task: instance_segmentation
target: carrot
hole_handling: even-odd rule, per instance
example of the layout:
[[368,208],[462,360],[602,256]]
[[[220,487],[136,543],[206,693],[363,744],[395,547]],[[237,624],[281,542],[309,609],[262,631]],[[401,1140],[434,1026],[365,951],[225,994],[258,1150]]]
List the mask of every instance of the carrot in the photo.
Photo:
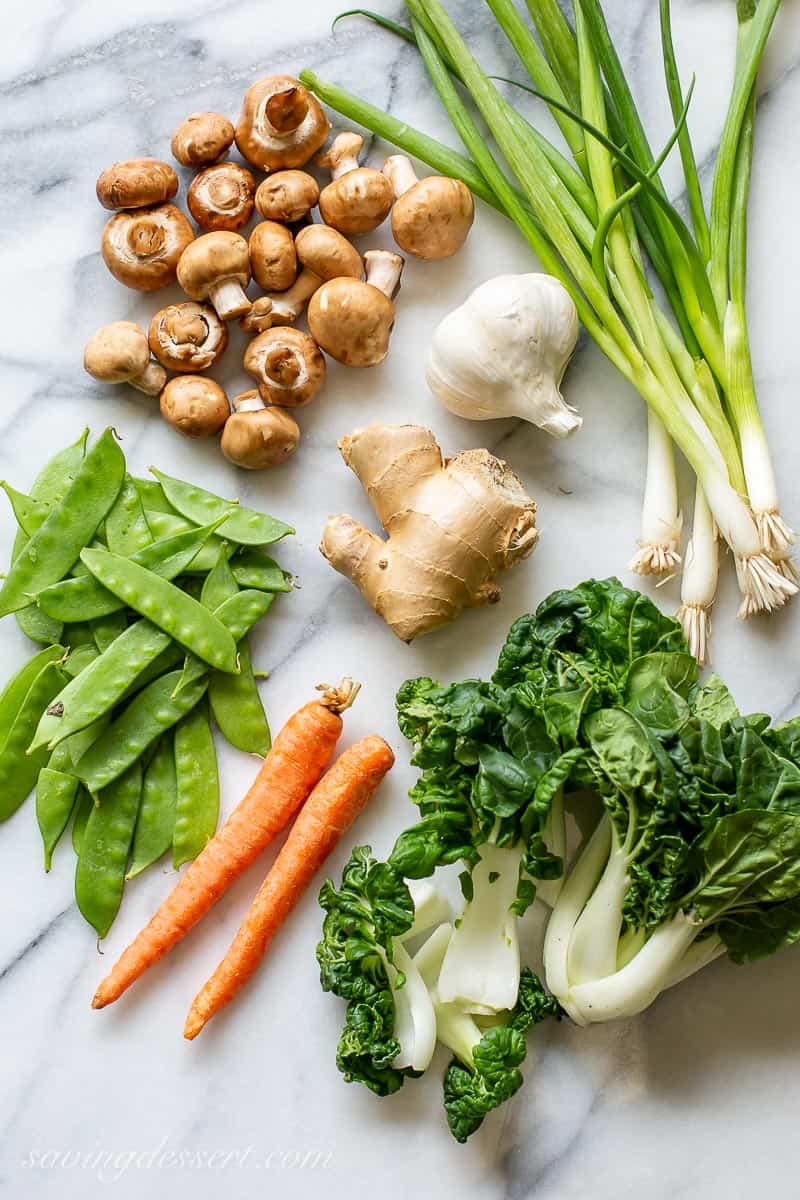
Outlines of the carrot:
[[383,739],[373,735],[363,739],[345,751],[317,785],[299,815],[279,855],[256,896],[225,957],[194,1000],[186,1021],[184,1036],[191,1041],[218,1011],[232,1000],[257,969],[275,934],[297,902],[319,868],[335,847],[345,831],[361,812],[394,762],[393,752]]
[[92,1008],[101,1008],[113,1002],[152,965],[161,959],[192,929],[295,815],[323,774],[333,756],[343,726],[341,713],[352,704],[361,686],[346,678],[337,689],[321,684],[322,697],[302,707],[287,722],[276,739],[249,790],[223,826],[191,864],[156,913],[121,956],[109,975],[102,981],[92,1001]]

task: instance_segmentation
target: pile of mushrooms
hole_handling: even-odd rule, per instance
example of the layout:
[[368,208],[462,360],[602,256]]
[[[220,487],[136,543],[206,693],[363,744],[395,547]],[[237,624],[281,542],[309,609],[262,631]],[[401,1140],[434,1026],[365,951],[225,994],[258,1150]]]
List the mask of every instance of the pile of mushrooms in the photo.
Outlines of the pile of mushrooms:
[[[450,257],[464,244],[475,214],[471,193],[462,183],[436,176],[418,180],[410,161],[401,155],[388,158],[380,171],[358,162],[364,139],[352,132],[340,132],[326,149],[331,124],[316,98],[293,76],[277,75],[259,80],[247,91],[237,125],[213,111],[192,113],[175,129],[170,148],[179,165],[194,172],[186,187],[186,206],[199,231],[175,203],[181,181],[172,165],[150,157],[118,162],[101,173],[96,187],[99,203],[112,212],[102,235],[102,257],[116,280],[144,293],[177,283],[188,298],[165,306],[154,314],[147,333],[131,321],[116,321],[100,329],[85,346],[84,369],[103,383],[126,383],[159,400],[162,417],[179,432],[191,438],[219,436],[222,451],[233,464],[253,470],[275,465],[294,453],[301,435],[292,411],[310,403],[326,383],[326,355],[347,366],[366,368],[381,363],[388,351],[405,257],[387,250],[358,251],[349,239],[373,233],[390,215],[393,238],[404,253],[426,261]],[[205,374],[225,353],[233,320],[250,339],[244,353],[243,369],[254,378],[255,388],[229,399],[223,387]],[[320,181],[306,169],[311,160],[331,177]],[[247,166],[229,158],[234,143]],[[297,326],[305,313],[308,332]]]

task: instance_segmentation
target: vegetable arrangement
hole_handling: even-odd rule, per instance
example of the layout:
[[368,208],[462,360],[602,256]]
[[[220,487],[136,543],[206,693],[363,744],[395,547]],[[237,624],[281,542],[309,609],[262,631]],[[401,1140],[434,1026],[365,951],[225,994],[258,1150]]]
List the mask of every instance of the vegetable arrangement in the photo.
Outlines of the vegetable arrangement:
[[[237,466],[256,470],[282,463],[296,449],[301,434],[291,410],[310,403],[326,383],[326,354],[349,367],[373,367],[385,359],[396,314],[394,302],[406,260],[390,250],[369,250],[363,255],[347,239],[371,234],[391,214],[394,239],[407,254],[430,261],[455,255],[468,235],[475,214],[472,193],[462,182],[440,177],[418,180],[407,157],[392,156],[380,171],[359,164],[363,138],[353,132],[341,132],[324,151],[331,125],[315,97],[291,75],[260,79],[247,91],[237,127],[217,113],[195,113],[182,122],[172,138],[172,153],[181,165],[199,170],[187,188],[187,207],[202,232],[197,238],[187,217],[172,203],[180,184],[173,167],[152,157],[118,162],[101,173],[96,189],[99,202],[114,213],[103,230],[102,255],[111,273],[124,285],[147,293],[177,281],[190,299],[155,312],[148,333],[132,322],[118,321],[99,329],[84,349],[84,369],[101,382],[126,383],[159,400],[162,417],[186,437],[219,437],[223,454]],[[222,386],[201,374],[221,358],[229,343],[227,323],[235,319],[252,338],[244,355],[244,369],[255,377],[256,387],[229,400]],[[260,184],[247,166],[223,159],[234,142],[249,166],[268,174]],[[324,187],[304,169],[312,160],[332,176]],[[263,293],[253,302],[245,292],[252,279]],[[241,234],[256,211],[260,219],[247,239]],[[309,333],[295,328],[306,308]],[[318,204],[323,224],[312,224],[312,211]]]
[[34,788],[46,868],[70,820],[77,861],[75,887],[78,908],[103,938],[119,910],[125,880],[140,873],[171,849],[175,867],[195,858],[215,833],[220,789],[210,721],[240,750],[264,756],[270,748],[270,732],[257,688],[247,634],[269,610],[277,593],[290,591],[291,579],[261,549],[293,532],[287,524],[159,472],[151,481],[131,477],[112,429],[87,446],[88,430],[46,464],[26,496],[3,483],[19,525],[11,565],[0,587],[0,616],[14,613],[25,635],[43,645],[0,694],[0,819],[10,818]]
[[256,971],[272,939],[327,856],[371,798],[395,759],[385,740],[372,734],[349,747],[328,770],[343,727],[342,714],[353,703],[360,686],[345,678],[337,689],[320,685],[321,697],[300,709],[279,733],[250,789],[218,833],[204,847],[145,928],[128,947],[94,994],[93,1008],[102,1008],[118,999],[147,969],[160,960],[205,916],[224,893],[296,815],[290,833],[226,955],[191,1006],[183,1034],[192,1040],[221,1008],[229,1003]]
[[[479,1116],[514,1092],[525,1045],[508,1030],[520,1030],[520,1007],[539,1016],[564,1012],[580,1025],[635,1015],[670,988],[725,953],[736,963],[755,961],[800,938],[800,718],[773,727],[764,714],[740,715],[726,687],[716,676],[703,686],[680,625],[640,594],[609,578],[554,593],[511,627],[492,681],[468,680],[443,686],[426,677],[406,682],[397,695],[398,718],[422,775],[410,793],[421,819],[400,834],[386,863],[375,862],[368,848],[355,850],[338,891],[328,882],[319,897],[326,914],[319,951],[322,985],[349,1001],[337,1062],[346,1077],[385,1095],[430,1064],[436,1038],[454,1050],[462,1066],[448,1070],[444,1097],[451,1129],[461,1141],[479,1124]],[[543,948],[547,994],[521,965],[517,925],[537,897],[551,907]],[[462,863],[463,909],[452,926],[431,899],[431,884],[415,895],[406,881],[428,880],[441,866]],[[584,827],[599,804],[602,815],[570,864],[565,813],[581,813]],[[460,1050],[469,1029],[503,1047],[498,1058],[476,1047],[471,1059]],[[435,925],[437,929],[414,955],[407,942]]]
[[[469,155],[463,156],[310,72],[301,72],[301,80],[331,107],[447,175],[462,181],[477,195],[512,218],[546,270],[565,286],[587,331],[648,404],[649,437],[641,548],[630,566],[643,574],[673,571],[680,560],[680,519],[672,443],[682,451],[697,476],[694,524],[687,552],[680,618],[694,654],[706,658],[709,616],[717,584],[717,531],[734,553],[744,617],[781,607],[797,590],[797,574],[789,554],[795,537],[781,517],[773,471],[756,400],[745,313],[747,213],[758,67],[780,0],[738,0],[739,35],[735,75],[714,176],[710,213],[705,210],[686,117],[691,95],[682,93],[671,36],[669,0],[660,0],[662,44],[667,89],[676,126],[660,156],[651,149],[598,0],[573,0],[573,29],[554,0],[528,0],[539,42],[511,0],[485,0],[530,80],[517,84],[545,101],[569,148],[572,162],[517,112],[470,52],[439,0],[407,0],[410,28],[369,12],[363,14],[418,46],[432,82]],[[668,198],[658,173],[662,160],[677,141],[691,214],[691,230]],[[646,262],[657,276],[671,310],[669,316],[647,283]],[[498,149],[496,156],[477,122],[479,115]]]

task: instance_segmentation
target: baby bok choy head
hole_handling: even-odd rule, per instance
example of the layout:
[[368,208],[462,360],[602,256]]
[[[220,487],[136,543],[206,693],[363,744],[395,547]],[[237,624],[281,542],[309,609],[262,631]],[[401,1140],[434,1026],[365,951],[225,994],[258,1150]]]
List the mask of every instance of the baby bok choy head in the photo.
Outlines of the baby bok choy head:
[[532,705],[525,689],[504,689],[488,682],[468,681],[444,687],[425,677],[407,682],[397,696],[400,729],[416,745],[412,762],[423,770],[410,796],[420,809],[421,819],[399,836],[389,861],[405,878],[425,878],[441,865],[462,861],[466,868],[461,878],[465,905],[447,949],[438,981],[439,998],[483,1015],[513,1009],[519,992],[520,966],[517,920],[534,899],[537,880],[552,881],[562,874],[563,830],[559,791],[583,750],[574,745],[565,749]]
[[[380,1096],[398,1091],[407,1075],[419,1074],[428,1067],[436,1045],[436,1020],[429,993],[401,940],[421,931],[426,921],[415,922],[415,905],[407,884],[391,865],[374,860],[369,846],[355,847],[343,873],[342,886],[337,890],[329,879],[323,886],[319,899],[326,914],[317,953],[323,988],[348,1001],[344,1028],[337,1051],[337,1065],[348,1082],[359,1081]],[[421,906],[431,924],[444,918],[438,904],[427,896]]]

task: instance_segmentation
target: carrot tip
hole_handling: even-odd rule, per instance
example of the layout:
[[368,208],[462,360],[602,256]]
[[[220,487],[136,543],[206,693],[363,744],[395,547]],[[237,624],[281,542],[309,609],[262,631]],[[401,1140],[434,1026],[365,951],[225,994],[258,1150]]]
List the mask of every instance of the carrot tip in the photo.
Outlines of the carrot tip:
[[186,1040],[193,1040],[202,1030],[204,1026],[204,1021],[195,1014],[190,1013],[185,1024],[183,1035]]
[[360,690],[361,684],[345,676],[336,688],[328,684],[318,684],[316,690],[322,692],[321,703],[335,713],[340,714],[352,706]]

